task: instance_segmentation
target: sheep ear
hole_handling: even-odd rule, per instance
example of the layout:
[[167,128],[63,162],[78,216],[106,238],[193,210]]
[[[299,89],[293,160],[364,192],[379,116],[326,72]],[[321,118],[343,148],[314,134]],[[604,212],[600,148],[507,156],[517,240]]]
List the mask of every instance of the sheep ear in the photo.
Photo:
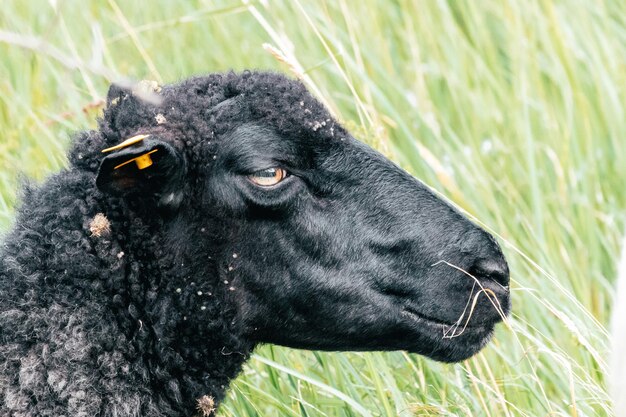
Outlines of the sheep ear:
[[184,157],[169,144],[152,136],[140,135],[129,139],[114,147],[103,150],[107,155],[102,161],[97,174],[96,185],[103,193],[119,196],[128,197],[151,198],[156,199],[156,203],[161,206],[177,207],[182,199],[183,178],[185,168]]
[[117,84],[111,84],[108,91],[107,96],[106,103],[107,101],[107,107],[109,108],[116,105],[125,98],[130,97],[131,93],[130,89],[121,86]]

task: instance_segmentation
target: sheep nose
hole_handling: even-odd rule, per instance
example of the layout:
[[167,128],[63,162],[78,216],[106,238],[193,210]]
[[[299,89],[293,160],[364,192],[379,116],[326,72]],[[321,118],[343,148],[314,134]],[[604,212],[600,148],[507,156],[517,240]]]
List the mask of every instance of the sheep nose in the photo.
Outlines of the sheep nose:
[[489,258],[481,258],[477,259],[472,267],[471,267],[469,272],[476,277],[482,280],[491,279],[503,286],[508,286],[509,282],[509,269],[507,264],[503,257],[499,257],[498,259]]

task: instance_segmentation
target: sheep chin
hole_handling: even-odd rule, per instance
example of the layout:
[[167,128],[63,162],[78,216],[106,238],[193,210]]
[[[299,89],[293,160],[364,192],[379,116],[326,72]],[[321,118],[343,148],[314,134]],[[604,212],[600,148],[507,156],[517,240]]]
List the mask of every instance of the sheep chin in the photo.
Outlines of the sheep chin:
[[440,321],[423,315],[411,309],[404,309],[401,314],[410,320],[421,336],[429,341],[427,349],[421,341],[414,349],[408,348],[410,352],[424,355],[437,361],[448,363],[455,363],[470,358],[484,348],[492,338],[496,323],[464,326],[462,322],[452,324]]

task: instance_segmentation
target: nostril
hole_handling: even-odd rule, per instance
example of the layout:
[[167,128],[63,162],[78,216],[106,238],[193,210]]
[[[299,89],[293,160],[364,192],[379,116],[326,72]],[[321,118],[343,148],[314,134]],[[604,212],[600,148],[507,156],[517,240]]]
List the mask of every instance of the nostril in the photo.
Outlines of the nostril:
[[509,284],[509,271],[507,263],[504,259],[492,259],[480,258],[473,265],[469,272],[478,278],[484,279],[489,278],[494,280],[501,285],[506,286]]

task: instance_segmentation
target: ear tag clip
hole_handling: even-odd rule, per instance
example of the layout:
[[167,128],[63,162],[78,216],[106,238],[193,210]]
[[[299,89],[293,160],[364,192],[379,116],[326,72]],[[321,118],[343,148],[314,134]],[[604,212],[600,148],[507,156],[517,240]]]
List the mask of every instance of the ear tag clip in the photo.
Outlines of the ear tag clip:
[[[131,159],[125,162],[114,167],[115,170],[133,161],[135,162],[138,169],[142,170],[149,167],[154,163],[149,155],[157,151],[156,149]],[[151,135],[140,134],[127,139],[121,143],[112,147],[104,149],[100,152],[105,153],[125,148],[140,142],[149,137]]]
[[124,162],[114,167],[114,170],[126,165],[134,161],[138,169],[142,170],[151,166],[153,162],[150,155],[158,151],[157,149],[151,151],[134,158]]
[[122,149],[132,145],[140,142],[149,137],[151,135],[140,134],[127,139],[121,143],[112,147],[104,149],[100,152],[105,153],[110,152],[116,150]]

